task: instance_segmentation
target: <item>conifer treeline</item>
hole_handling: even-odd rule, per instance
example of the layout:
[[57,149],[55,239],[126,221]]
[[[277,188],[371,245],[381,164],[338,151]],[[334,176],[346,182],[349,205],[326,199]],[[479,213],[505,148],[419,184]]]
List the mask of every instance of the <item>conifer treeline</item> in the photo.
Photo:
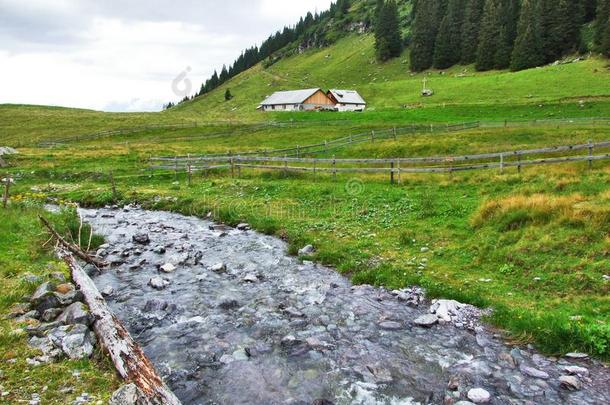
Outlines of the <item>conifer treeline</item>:
[[610,45],[609,0],[414,0],[411,46],[411,70],[422,71],[432,67],[444,69],[459,63],[466,64],[475,63],[477,70],[506,69],[520,70],[552,62],[565,55],[582,48],[581,25],[596,19],[595,30],[595,48],[608,56]]
[[375,12],[375,47],[377,59],[381,61],[385,61],[401,55],[402,50],[402,39],[399,22],[398,7],[395,0],[378,0]]

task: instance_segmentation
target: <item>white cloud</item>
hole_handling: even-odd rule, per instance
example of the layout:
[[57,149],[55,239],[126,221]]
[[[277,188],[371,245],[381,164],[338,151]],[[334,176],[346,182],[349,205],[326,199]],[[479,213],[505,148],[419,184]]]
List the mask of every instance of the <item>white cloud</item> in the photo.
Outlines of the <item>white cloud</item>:
[[[139,19],[126,12],[122,14],[121,8],[100,9],[100,3],[76,2],[72,0],[30,0],[26,2],[13,0],[0,0],[0,103],[21,103],[57,105],[118,111],[147,111],[158,110],[164,102],[180,99],[172,89],[172,82],[189,67],[188,78],[193,86],[192,92],[216,69],[233,61],[244,48],[259,42],[284,25],[293,23],[308,11],[327,8],[331,0],[306,0],[299,2],[272,0],[260,0],[246,3],[235,0],[225,0],[226,7],[211,13],[201,12],[201,2],[185,0],[179,14],[175,4],[163,5],[167,12],[157,7],[154,15],[142,14]],[[231,6],[235,2],[242,4],[241,10]],[[202,13],[200,21],[193,13]],[[148,2],[141,5],[145,11]]]

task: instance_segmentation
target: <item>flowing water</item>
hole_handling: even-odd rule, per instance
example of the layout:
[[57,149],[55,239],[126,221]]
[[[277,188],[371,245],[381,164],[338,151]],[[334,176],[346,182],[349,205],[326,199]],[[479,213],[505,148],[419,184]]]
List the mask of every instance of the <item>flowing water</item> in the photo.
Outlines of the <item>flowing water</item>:
[[[602,364],[583,361],[545,358],[532,351],[508,347],[491,331],[479,327],[474,331],[458,328],[451,323],[425,328],[414,325],[413,320],[428,312],[429,302],[412,307],[388,291],[368,286],[353,287],[348,280],[331,269],[288,256],[285,243],[278,239],[251,231],[215,228],[210,221],[164,212],[155,212],[128,207],[124,209],[81,210],[84,219],[106,238],[107,245],[100,252],[112,265],[94,278],[99,289],[111,294],[106,300],[139,343],[178,397],[186,404],[449,404],[464,400],[469,390],[476,387],[488,390],[493,404],[610,404],[609,372]],[[590,378],[581,377],[581,390],[570,391],[560,387],[558,379],[566,365],[578,365],[588,367]],[[159,267],[169,263],[176,268],[165,274]],[[155,276],[161,284],[156,290],[148,284]],[[538,376],[528,368],[544,373]]]

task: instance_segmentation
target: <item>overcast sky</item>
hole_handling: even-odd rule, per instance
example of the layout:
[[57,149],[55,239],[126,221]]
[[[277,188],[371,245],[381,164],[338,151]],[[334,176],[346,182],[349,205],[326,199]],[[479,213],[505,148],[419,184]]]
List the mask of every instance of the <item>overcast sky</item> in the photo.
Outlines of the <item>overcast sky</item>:
[[0,103],[17,103],[55,105],[111,111],[158,111],[165,102],[178,100],[190,81],[193,93],[213,71],[231,63],[245,47],[258,44],[270,34],[286,25],[294,23],[308,11],[323,10],[329,7],[331,0],[163,0],[0,0]]

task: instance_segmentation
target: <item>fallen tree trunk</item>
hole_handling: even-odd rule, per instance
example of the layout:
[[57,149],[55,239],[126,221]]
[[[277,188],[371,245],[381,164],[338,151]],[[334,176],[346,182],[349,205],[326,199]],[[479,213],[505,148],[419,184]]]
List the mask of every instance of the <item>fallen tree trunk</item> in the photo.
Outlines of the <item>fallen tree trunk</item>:
[[108,263],[95,257],[90,256],[79,247],[75,244],[69,242],[62,237],[52,226],[48,221],[48,220],[41,216],[39,218],[43,224],[55,239],[66,249],[75,255],[82,260],[86,262],[94,265],[100,269],[107,266]]
[[77,262],[74,256],[64,249],[59,249],[58,254],[69,266],[73,280],[83,294],[86,302],[95,320],[93,326],[96,334],[101,344],[108,352],[120,376],[125,380],[136,385],[142,395],[137,404],[148,405],[177,405],[182,404],[179,400],[161,379],[150,360],[146,357],[141,347],[132,338],[121,322],[110,310],[94,283]]

